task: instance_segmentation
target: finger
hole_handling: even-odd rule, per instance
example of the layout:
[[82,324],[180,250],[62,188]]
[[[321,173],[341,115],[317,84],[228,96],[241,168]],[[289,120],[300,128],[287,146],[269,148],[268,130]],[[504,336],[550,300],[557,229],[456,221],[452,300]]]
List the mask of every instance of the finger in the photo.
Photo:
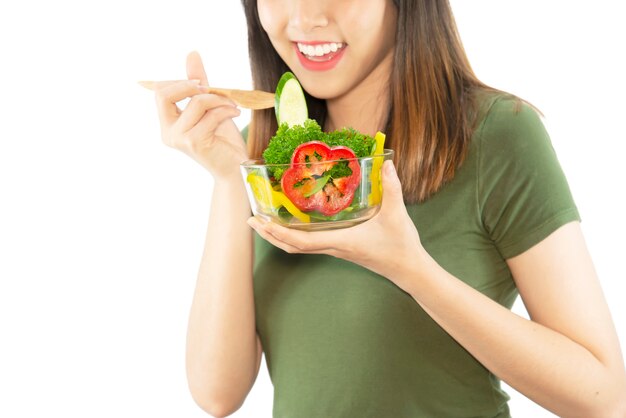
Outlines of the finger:
[[318,231],[310,232],[287,228],[279,225],[273,222],[267,222],[263,225],[263,229],[278,240],[285,243],[290,246],[295,248],[302,252],[320,254],[328,254],[339,249],[340,243],[345,241],[345,236],[342,242],[340,235],[337,231]]
[[269,242],[273,245],[279,248],[288,253],[293,254],[300,253],[300,250],[290,245],[279,240],[266,231],[263,227],[263,225],[260,221],[253,217],[248,219],[248,224],[264,239]]
[[404,205],[402,190],[402,187],[393,163],[390,159],[384,162],[382,172],[382,182],[383,194],[381,212],[386,211],[398,206],[403,207]]
[[200,84],[208,86],[208,82],[207,77],[202,61],[200,54],[196,51],[192,51],[192,52],[188,54],[186,63],[187,73],[189,79],[196,79],[200,80]]
[[221,106],[205,113],[197,123],[190,129],[187,131],[193,138],[197,135],[203,136],[214,133],[216,131],[220,124],[229,119],[239,116],[241,112],[238,108],[231,106]]
[[229,108],[234,111],[228,113],[239,114],[240,112],[236,107],[232,101],[224,97],[212,94],[199,94],[194,96],[193,96],[176,122],[178,129],[185,132],[192,128],[206,115],[207,111],[222,107]]
[[191,97],[202,92],[202,90],[199,86],[200,80],[189,80],[172,83],[168,82],[159,87],[156,88],[155,95],[158,113],[162,123],[171,124],[178,118],[180,111],[177,106],[176,103],[186,98]]

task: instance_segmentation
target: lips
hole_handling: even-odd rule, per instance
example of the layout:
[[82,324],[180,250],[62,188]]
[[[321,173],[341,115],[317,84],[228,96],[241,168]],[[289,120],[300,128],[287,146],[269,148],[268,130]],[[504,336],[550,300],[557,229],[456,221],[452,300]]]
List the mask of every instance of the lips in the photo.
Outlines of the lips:
[[298,50],[308,58],[311,59],[332,57],[337,51],[343,48],[345,44],[338,42],[321,43],[315,44],[309,44],[297,42]]
[[334,68],[340,61],[346,49],[347,45],[341,42],[294,42],[294,48],[299,59],[304,68],[313,71],[325,71]]

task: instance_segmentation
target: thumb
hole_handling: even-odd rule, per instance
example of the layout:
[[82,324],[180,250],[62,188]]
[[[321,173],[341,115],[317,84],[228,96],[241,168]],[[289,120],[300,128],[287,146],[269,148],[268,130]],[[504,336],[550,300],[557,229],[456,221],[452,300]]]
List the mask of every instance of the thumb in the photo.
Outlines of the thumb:
[[398,208],[395,206],[404,207],[404,204],[402,190],[402,186],[396,172],[393,162],[394,161],[388,160],[383,163],[382,176],[382,184],[383,194],[381,212]]
[[196,51],[192,51],[192,52],[188,54],[186,62],[186,67],[188,79],[193,80],[200,80],[200,85],[208,85],[208,82],[205,70],[202,61],[200,54]]

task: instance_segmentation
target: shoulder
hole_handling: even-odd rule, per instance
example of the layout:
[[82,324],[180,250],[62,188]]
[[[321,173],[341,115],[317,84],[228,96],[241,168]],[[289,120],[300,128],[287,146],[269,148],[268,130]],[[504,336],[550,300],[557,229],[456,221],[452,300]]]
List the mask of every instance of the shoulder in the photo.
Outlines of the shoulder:
[[549,144],[549,137],[538,110],[530,104],[522,99],[506,93],[495,93],[483,99],[481,104],[483,117],[476,129],[477,140],[481,142],[481,148],[496,152],[505,149],[509,151],[520,150],[525,150],[529,147]]
[[548,134],[537,110],[525,101],[511,96],[502,96],[493,99],[475,135],[475,139],[478,150],[477,179],[477,202],[486,230],[497,245],[502,255],[506,258],[519,254],[538,242],[564,223],[579,219],[576,207],[567,182]]
[[499,173],[504,176],[503,170],[507,169],[509,175],[521,176],[534,175],[541,166],[543,170],[551,168],[560,170],[556,153],[538,110],[527,102],[512,95],[501,94],[492,98],[487,104],[488,108],[483,119],[475,133],[475,139],[478,152],[479,170],[484,174],[488,173],[492,174]]

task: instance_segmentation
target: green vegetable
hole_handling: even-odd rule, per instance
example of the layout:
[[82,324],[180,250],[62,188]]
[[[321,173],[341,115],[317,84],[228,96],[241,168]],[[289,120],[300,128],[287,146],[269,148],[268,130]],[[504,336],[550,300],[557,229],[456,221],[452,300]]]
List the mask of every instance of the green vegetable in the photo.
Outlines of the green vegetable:
[[315,180],[315,185],[311,190],[306,193],[303,194],[304,197],[309,197],[313,195],[323,189],[323,188],[329,180],[330,179],[330,175],[326,175]]
[[372,147],[375,145],[375,141],[371,136],[360,133],[352,128],[343,128],[343,129],[327,133],[326,136],[322,141],[332,147],[337,146],[345,146],[352,149],[357,157],[365,157],[370,155]]
[[352,169],[348,166],[348,162],[346,159],[345,161],[341,161],[335,164],[331,169],[326,172],[327,175],[335,179],[352,175]]
[[[290,126],[285,123],[280,125],[276,133],[270,140],[268,146],[262,154],[266,164],[290,164],[292,156],[296,148],[301,144],[312,141],[321,141],[332,147],[339,146],[345,146],[353,150],[357,157],[365,157],[370,155],[373,148],[376,144],[374,139],[370,136],[362,134],[351,128],[346,128],[336,131],[327,133],[323,132],[318,123],[312,119],[307,119],[303,125],[298,125]],[[280,168],[275,168],[272,173],[277,181],[281,179],[284,169]],[[337,178],[342,176],[337,175],[332,177]],[[344,168],[349,170],[346,164]],[[349,175],[350,173],[342,175],[344,176]]]
[[308,111],[305,97],[302,88],[294,74],[290,72],[285,72],[281,77],[278,83],[275,94],[275,111],[277,119],[279,125],[285,123],[290,126],[302,125],[308,117]]

